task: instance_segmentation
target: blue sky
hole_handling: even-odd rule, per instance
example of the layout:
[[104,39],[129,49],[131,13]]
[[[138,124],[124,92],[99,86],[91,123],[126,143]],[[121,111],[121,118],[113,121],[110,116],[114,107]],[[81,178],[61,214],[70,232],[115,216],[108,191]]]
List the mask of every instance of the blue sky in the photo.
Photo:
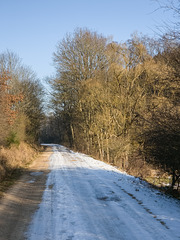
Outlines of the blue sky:
[[37,74],[40,79],[53,75],[55,71],[53,66],[52,55],[56,48],[57,42],[61,40],[67,33],[72,32],[78,27],[85,27],[102,34],[105,36],[113,36],[113,40],[119,42],[126,41],[131,35],[135,31],[153,36],[157,26],[161,25],[164,20],[169,16],[161,11],[154,11],[158,6],[153,0],[0,0],[0,20],[1,24],[0,33],[0,53],[6,51],[7,49],[15,53],[21,58],[23,63],[31,67]]

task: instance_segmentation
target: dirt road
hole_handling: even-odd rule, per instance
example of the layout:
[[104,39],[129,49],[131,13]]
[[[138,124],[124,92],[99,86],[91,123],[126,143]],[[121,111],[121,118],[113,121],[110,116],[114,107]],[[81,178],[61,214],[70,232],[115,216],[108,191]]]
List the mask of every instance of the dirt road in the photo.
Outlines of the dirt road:
[[[163,194],[153,189],[146,183],[137,178],[128,175],[120,171],[114,167],[92,158],[84,154],[74,152],[60,145],[51,145],[53,152],[45,152],[31,168],[5,196],[0,205],[0,240],[108,240],[176,240],[180,239],[180,206],[178,201]],[[49,156],[49,174],[47,159]]]
[[45,185],[47,177],[49,163],[48,158],[52,154],[51,148],[47,148],[46,151],[41,154],[33,163],[30,167],[17,182],[14,186],[10,188],[0,201],[0,240],[25,240],[24,234],[29,224],[34,213],[37,209],[42,199],[43,192],[45,188]]

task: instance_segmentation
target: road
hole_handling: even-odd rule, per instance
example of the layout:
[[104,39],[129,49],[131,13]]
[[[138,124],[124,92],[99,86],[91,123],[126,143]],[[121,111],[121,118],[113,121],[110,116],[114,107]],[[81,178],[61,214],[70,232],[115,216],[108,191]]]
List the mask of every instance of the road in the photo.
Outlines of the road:
[[145,183],[138,179],[121,172],[115,168],[100,161],[95,160],[87,155],[76,153],[60,145],[53,145],[53,153],[50,158],[50,167],[51,171],[48,176],[42,202],[34,216],[26,234],[28,240],[97,240],[102,240],[149,239],[165,239],[180,239],[180,210],[178,202],[172,198],[168,198],[157,191],[152,189]]
[[27,173],[8,191],[0,202],[0,240],[72,240],[142,240],[160,240],[173,240],[180,239],[180,205],[179,201],[168,197],[158,191],[153,189],[146,183],[137,178],[130,176],[103,162],[94,159],[84,154],[74,152],[60,145],[48,145],[48,150],[38,159]]

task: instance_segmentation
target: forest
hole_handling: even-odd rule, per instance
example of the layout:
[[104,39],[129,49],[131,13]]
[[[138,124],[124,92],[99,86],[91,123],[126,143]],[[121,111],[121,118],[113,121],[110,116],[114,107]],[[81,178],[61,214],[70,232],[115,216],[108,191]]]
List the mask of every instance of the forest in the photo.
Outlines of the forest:
[[[14,53],[7,51],[0,54],[0,154],[0,180],[8,173],[30,161],[29,157],[35,155],[38,150],[36,146],[41,142],[54,143],[59,143],[75,150],[83,152],[116,166],[135,176],[144,178],[158,174],[171,176],[171,183],[174,187],[180,178],[180,62],[180,46],[179,15],[180,9],[177,7],[175,12],[177,16],[177,21],[172,29],[166,28],[166,32],[154,39],[144,35],[135,33],[124,43],[115,42],[111,37],[106,37],[101,34],[86,28],[76,28],[73,33],[68,33],[57,45],[53,56],[53,60],[56,71],[56,75],[47,79],[51,99],[45,99],[46,91],[34,72],[29,68],[23,65],[19,58]],[[21,148],[21,153],[27,149],[32,153],[15,158],[14,153],[16,148]],[[49,105],[49,111],[44,111],[45,105]],[[6,153],[13,148],[13,154]],[[7,161],[8,154],[12,157]]]
[[140,176],[151,175],[150,166],[154,166],[173,175],[173,186],[179,177],[180,166],[179,163],[180,145],[179,105],[180,101],[179,68],[179,62],[180,50],[179,43],[165,38],[157,41],[144,36],[133,35],[126,43],[120,44],[87,29],[76,29],[74,33],[66,36],[57,46],[57,50],[54,54],[54,61],[58,75],[53,79],[48,79],[52,90],[52,96],[50,104],[53,111],[44,124],[43,136],[46,141],[59,142],[79,151],[87,153],[107,162],[117,166],[135,175]]
[[26,166],[35,157],[39,150],[38,143],[42,121],[44,117],[43,103],[44,93],[43,87],[33,71],[29,67],[25,66],[17,55],[8,51],[6,51],[0,54],[0,130],[0,181],[4,179],[5,177],[10,176],[15,172]]

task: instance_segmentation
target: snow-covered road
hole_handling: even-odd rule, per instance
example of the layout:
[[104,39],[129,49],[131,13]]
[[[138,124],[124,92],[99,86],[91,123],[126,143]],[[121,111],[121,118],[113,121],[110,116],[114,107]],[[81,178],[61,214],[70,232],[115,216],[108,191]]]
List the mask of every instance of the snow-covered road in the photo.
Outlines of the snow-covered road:
[[26,234],[28,240],[110,240],[125,240],[123,239],[133,240],[138,239],[149,240],[154,239],[161,240],[180,239],[180,205],[178,201],[167,197],[155,190],[150,189],[147,184],[138,179],[121,172],[115,168],[100,161],[95,160],[87,155],[73,152],[62,146],[58,145],[52,145],[54,152],[50,158],[50,166],[51,172],[49,173],[43,198],[38,210],[34,216]]

